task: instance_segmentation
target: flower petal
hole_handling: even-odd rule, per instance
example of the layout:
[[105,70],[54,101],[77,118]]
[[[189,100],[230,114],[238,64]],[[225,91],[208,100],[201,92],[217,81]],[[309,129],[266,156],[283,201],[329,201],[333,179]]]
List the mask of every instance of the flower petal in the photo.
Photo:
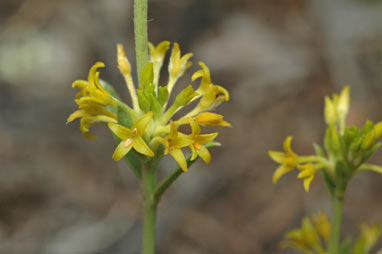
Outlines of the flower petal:
[[136,128],[138,132],[137,131],[137,136],[142,136],[145,131],[146,128],[150,122],[153,116],[153,112],[150,111],[136,121],[131,129],[132,129]]
[[186,135],[182,133],[178,133],[178,136],[172,140],[171,144],[170,145],[176,148],[180,148],[185,147],[190,145],[195,141],[188,135]]
[[89,115],[86,111],[79,109],[81,110],[78,110],[74,112],[67,118],[67,122],[65,123],[68,123],[78,118],[86,116],[90,116]]
[[285,161],[286,157],[285,153],[276,151],[268,151],[268,153],[272,160],[274,160],[276,162],[281,164],[282,163]]
[[192,131],[192,136],[194,137],[198,135],[199,135],[201,130],[199,125],[198,124],[194,119],[190,118],[189,121]]
[[127,140],[127,139],[132,137],[133,135],[131,130],[118,124],[114,123],[109,123],[108,126],[113,133],[121,139],[123,140]]
[[190,145],[191,153],[192,151],[191,161],[195,160],[197,158],[198,154],[196,149],[194,145],[192,145],[194,144]]
[[218,133],[219,132],[214,132],[216,133],[207,134],[203,134],[198,136],[197,139],[198,143],[203,144],[201,145],[207,144],[211,142],[217,137]]
[[276,170],[274,174],[273,175],[273,183],[276,183],[279,179],[282,176],[293,170],[293,168],[289,168],[282,165],[280,165]]
[[314,177],[314,174],[312,175],[311,176],[304,179],[304,188],[306,192],[309,192],[310,183],[311,183]]
[[223,120],[223,116],[215,113],[208,112],[204,112],[199,114],[195,117],[195,120],[200,124],[206,126],[225,126],[230,127],[231,125],[231,124]]
[[105,64],[102,62],[98,62],[94,64],[91,68],[89,72],[88,79],[90,85],[93,86],[95,85],[95,81],[97,69],[101,67],[105,67]]
[[127,146],[125,141],[121,141],[114,152],[113,156],[112,157],[115,161],[119,161],[121,159],[130,151],[133,146],[133,142],[130,142],[129,146],[128,144]]
[[169,150],[170,155],[175,159],[184,172],[187,172],[187,163],[183,153],[181,149],[172,149],[174,150]]
[[78,87],[77,88],[83,89],[89,86],[89,82],[84,80],[77,80],[72,83],[72,88]]
[[205,163],[209,164],[211,160],[211,156],[207,148],[202,145],[199,150],[197,150],[198,155],[205,161]]
[[94,123],[99,122],[104,122],[115,123],[116,121],[116,120],[107,116],[102,116],[102,115],[100,116],[82,117],[81,121],[80,122],[80,128],[82,132],[85,137],[91,139],[95,139],[95,136],[94,136],[89,133],[89,129]]
[[136,137],[133,142],[133,148],[138,152],[147,156],[151,157],[155,156],[154,155],[153,151],[152,151],[141,137]]
[[291,142],[293,138],[292,136],[288,136],[285,140],[283,144],[283,148],[286,153],[289,154],[294,154],[294,153],[291,148]]

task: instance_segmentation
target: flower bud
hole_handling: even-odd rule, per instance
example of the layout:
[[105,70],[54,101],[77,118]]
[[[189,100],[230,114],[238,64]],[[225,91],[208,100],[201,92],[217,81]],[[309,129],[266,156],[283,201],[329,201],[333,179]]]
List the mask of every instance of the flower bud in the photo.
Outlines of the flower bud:
[[325,110],[324,115],[325,113],[325,119],[326,123],[330,126],[336,125],[338,119],[337,116],[337,112],[335,103],[328,97],[325,97]]

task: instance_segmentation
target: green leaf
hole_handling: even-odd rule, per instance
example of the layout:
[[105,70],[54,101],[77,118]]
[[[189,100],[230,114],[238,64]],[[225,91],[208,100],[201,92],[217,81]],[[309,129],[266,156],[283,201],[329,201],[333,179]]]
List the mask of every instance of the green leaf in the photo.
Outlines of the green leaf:
[[[109,84],[109,83],[101,79],[99,79],[99,81],[102,87],[111,95],[118,100],[122,100],[121,99],[119,95],[113,87],[113,86]],[[112,106],[107,106],[106,108],[111,112],[115,114],[117,114],[117,108],[116,108]]]
[[162,106],[158,101],[156,97],[152,94],[149,97],[150,102],[151,106],[150,104],[151,111],[155,112],[154,113],[154,116],[160,117],[162,110]]
[[140,77],[140,83],[139,81],[140,87],[140,88],[144,88],[148,85],[152,84],[153,82],[154,73],[153,70],[153,64],[152,62],[148,62],[146,66],[144,68]]
[[[129,153],[125,156],[125,159],[129,166],[139,179],[141,179],[141,169],[142,165],[141,164],[140,155],[133,149],[131,149]],[[133,122],[131,117],[127,108],[124,108],[120,106],[118,106],[118,111],[117,117],[118,119],[118,123],[123,126],[129,128],[133,125]],[[118,143],[121,141],[117,136],[113,135],[115,139],[116,139]]]
[[129,128],[131,128],[133,125],[134,124],[130,114],[127,108],[125,108],[119,105],[117,108],[117,113],[118,123],[123,126]]
[[137,90],[137,92],[138,100],[140,108],[145,112],[151,111],[150,110],[150,102],[148,98],[146,96],[143,89],[141,88]]

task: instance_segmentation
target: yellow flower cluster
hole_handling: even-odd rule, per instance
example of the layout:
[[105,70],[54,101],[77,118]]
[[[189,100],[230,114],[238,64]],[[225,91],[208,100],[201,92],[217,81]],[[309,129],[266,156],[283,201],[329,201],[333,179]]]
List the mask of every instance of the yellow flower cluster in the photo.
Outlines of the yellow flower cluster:
[[326,97],[324,115],[328,127],[326,131],[324,143],[325,150],[319,146],[315,145],[317,155],[305,156],[300,156],[293,152],[291,148],[291,143],[292,137],[287,137],[283,146],[285,152],[269,151],[269,156],[276,162],[280,164],[273,176],[273,183],[277,182],[280,177],[296,168],[300,171],[298,178],[304,179],[304,189],[309,192],[309,187],[317,171],[322,170],[328,187],[336,188],[337,187],[346,188],[347,183],[356,172],[360,170],[371,170],[382,174],[382,167],[375,165],[365,163],[379,148],[381,144],[377,142],[382,136],[382,122],[374,124],[368,120],[362,129],[355,127],[345,127],[346,117],[349,111],[350,97],[350,89],[347,85],[339,94],[334,94],[332,98]]
[[73,83],[72,87],[81,89],[76,95],[75,103],[79,106],[79,110],[75,111],[68,117],[67,122],[68,123],[78,118],[81,118],[81,122],[80,127],[84,136],[90,139],[94,139],[96,137],[89,133],[89,129],[94,123],[99,122],[106,122],[117,123],[117,116],[113,113],[106,109],[107,106],[116,106],[117,100],[110,95],[104,88],[100,83],[99,78],[99,73],[97,69],[104,66],[104,64],[98,61],[90,70],[88,77],[88,81],[82,80],[78,80]]
[[312,217],[313,218],[304,217],[301,224],[301,228],[298,228],[290,231],[285,234],[285,239],[281,243],[281,247],[285,248],[290,247],[302,253],[307,254],[319,254],[328,253],[325,250],[329,240],[331,229],[331,224],[327,217],[324,213],[319,213],[319,214]]
[[[120,160],[133,149],[138,153],[152,158],[159,150],[160,145],[164,147],[164,154],[170,154],[178,163],[183,170],[187,172],[187,163],[182,149],[188,147],[192,153],[192,161],[199,156],[208,164],[212,158],[205,145],[214,141],[218,133],[202,134],[200,126],[231,126],[228,122],[224,121],[222,115],[210,112],[223,102],[229,100],[229,94],[227,90],[220,86],[212,83],[208,67],[204,63],[198,62],[201,68],[192,75],[191,81],[200,80],[199,88],[195,90],[190,84],[176,96],[172,104],[168,105],[171,94],[176,83],[192,64],[189,60],[192,56],[191,52],[182,56],[178,44],[174,43],[169,61],[168,70],[169,76],[167,84],[163,86],[158,84],[162,82],[160,74],[166,53],[170,48],[170,42],[164,41],[155,46],[149,42],[150,60],[139,77],[139,89],[135,88],[131,74],[131,66],[122,45],[117,45],[117,56],[118,66],[126,82],[132,101],[132,107],[128,106],[115,95],[99,79],[97,68],[104,67],[104,63],[97,63],[90,69],[88,81],[79,80],[74,82],[72,86],[80,89],[75,101],[80,108],[69,116],[68,123],[77,118],[81,118],[81,129],[85,137],[94,138],[89,132],[90,126],[97,122],[107,122],[111,131],[121,140],[113,155],[113,160]],[[199,98],[199,103],[189,112],[173,120],[174,115],[183,108]],[[178,128],[183,125],[189,125],[192,130],[192,134],[184,134]],[[121,110],[124,115],[128,115],[130,124],[125,124],[120,121]]]
[[[327,249],[332,227],[331,223],[325,214],[322,212],[311,217],[304,217],[301,223],[301,227],[291,230],[284,235],[284,239],[281,243],[281,248],[292,248],[300,253],[307,254],[328,254]],[[340,253],[363,254],[368,254],[377,244],[380,239],[382,233],[382,229],[380,225],[372,225],[362,224],[360,228],[360,234],[357,240],[352,245],[350,241],[345,241],[342,246],[347,246],[345,251]],[[381,249],[378,253],[382,251]]]

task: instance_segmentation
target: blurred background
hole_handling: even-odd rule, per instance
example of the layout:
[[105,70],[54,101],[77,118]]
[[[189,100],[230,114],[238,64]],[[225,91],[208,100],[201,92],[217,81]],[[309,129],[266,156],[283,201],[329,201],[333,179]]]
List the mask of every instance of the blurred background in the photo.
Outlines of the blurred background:
[[[324,96],[337,92],[348,83],[352,90],[351,111],[347,123],[360,126],[367,119],[378,121],[382,119],[382,0],[177,0],[149,0],[149,39],[156,44],[163,40],[180,43],[183,53],[194,52],[192,72],[196,70],[198,61],[203,61],[210,67],[213,82],[228,88],[232,99],[217,109],[234,128],[220,128],[218,139],[224,146],[212,149],[213,160],[208,167],[200,160],[169,189],[159,207],[157,253],[253,253],[258,254],[293,253],[278,247],[284,233],[300,225],[301,217],[322,211],[330,212],[330,202],[319,176],[312,182],[310,193],[305,193],[302,183],[293,172],[282,178],[278,184],[272,185],[272,175],[277,166],[267,155],[268,149],[279,150],[286,135],[294,135],[293,148],[299,154],[313,154],[312,143],[322,144],[324,131],[323,108]],[[101,70],[101,77],[113,84],[122,97],[129,101],[128,93],[116,63],[115,43],[124,43],[130,61],[134,64],[132,1],[120,0],[0,0],[0,253],[55,253],[74,254],[103,253],[138,253],[140,248],[142,207],[139,185],[135,176],[123,162],[115,163],[111,158],[115,144],[104,124],[96,125],[91,131],[99,137],[94,142],[82,137],[77,121],[66,126],[66,118],[75,110],[73,80],[87,78],[89,68],[97,61],[104,61],[107,67]],[[361,222],[373,223],[382,222],[382,176],[367,172],[356,176],[349,185],[343,231],[355,238]],[[160,177],[176,166],[170,157],[160,165]],[[375,163],[382,164],[382,152],[373,158]],[[177,85],[179,89],[188,83],[188,76]]]

